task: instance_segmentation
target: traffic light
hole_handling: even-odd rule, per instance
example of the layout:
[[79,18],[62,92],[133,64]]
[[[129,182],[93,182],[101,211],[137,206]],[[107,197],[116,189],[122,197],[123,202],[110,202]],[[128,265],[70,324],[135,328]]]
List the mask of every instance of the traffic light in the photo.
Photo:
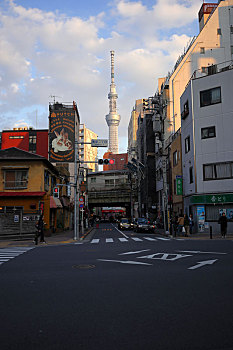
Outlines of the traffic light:
[[115,164],[115,159],[98,159],[98,164],[101,165],[106,165],[110,164],[111,165]]
[[54,187],[53,192],[53,197],[55,198],[59,198],[59,187]]

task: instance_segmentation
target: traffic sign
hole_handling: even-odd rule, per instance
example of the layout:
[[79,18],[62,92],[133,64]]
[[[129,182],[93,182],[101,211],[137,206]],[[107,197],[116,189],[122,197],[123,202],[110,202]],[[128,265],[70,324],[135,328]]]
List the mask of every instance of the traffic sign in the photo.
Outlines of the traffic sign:
[[84,198],[82,197],[80,197],[79,200],[80,203],[84,203]]
[[84,204],[79,204],[79,207],[82,208],[84,207]]
[[92,139],[91,142],[91,147],[108,147],[108,140],[106,139]]

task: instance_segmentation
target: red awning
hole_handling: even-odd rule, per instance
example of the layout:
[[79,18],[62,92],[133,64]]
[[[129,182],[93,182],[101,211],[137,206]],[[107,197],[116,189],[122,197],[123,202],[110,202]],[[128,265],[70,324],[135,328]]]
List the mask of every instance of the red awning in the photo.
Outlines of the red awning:
[[57,198],[52,197],[54,196],[50,196],[50,208],[54,209],[61,208],[62,208],[62,205],[59,199]]
[[43,196],[47,193],[45,192],[0,192],[0,196],[7,197],[16,197],[21,196],[19,197],[23,196],[26,197],[31,196],[29,197],[38,196]]

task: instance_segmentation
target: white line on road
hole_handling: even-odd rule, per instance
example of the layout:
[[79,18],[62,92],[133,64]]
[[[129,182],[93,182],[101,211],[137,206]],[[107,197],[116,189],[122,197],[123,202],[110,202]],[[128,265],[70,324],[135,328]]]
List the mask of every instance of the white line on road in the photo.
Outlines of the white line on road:
[[119,254],[120,255],[124,255],[137,254],[143,252],[148,251],[151,249],[147,249],[145,250],[136,251],[132,252],[128,252]]
[[114,228],[126,238],[128,239],[128,235],[127,237],[125,234],[112,224],[111,224]]
[[169,241],[170,239],[169,238],[165,238],[157,237],[158,240]]
[[140,240],[140,242],[143,241],[142,239],[135,237],[131,237],[132,240],[137,241],[139,242]]
[[128,261],[114,260],[98,259],[99,261],[114,262],[125,264],[141,265],[149,265],[151,266],[152,264],[138,262],[132,261]]
[[149,237],[142,237],[145,239],[149,241],[156,241],[156,239]]
[[216,252],[209,252],[195,251],[177,251],[179,252],[188,253],[203,254],[218,254],[225,255],[228,253]]

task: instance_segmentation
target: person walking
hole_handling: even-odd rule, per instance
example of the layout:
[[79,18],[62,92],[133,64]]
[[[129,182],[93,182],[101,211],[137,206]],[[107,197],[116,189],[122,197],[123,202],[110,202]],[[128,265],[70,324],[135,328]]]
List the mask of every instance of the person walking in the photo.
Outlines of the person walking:
[[178,219],[178,232],[181,233],[182,233],[184,225],[184,218],[182,214],[181,213]]
[[218,223],[220,224],[222,238],[225,238],[227,231],[227,218],[225,212],[223,212],[219,219]]
[[194,221],[191,213],[189,216],[189,232],[190,234],[194,233],[192,232],[194,224]]
[[38,239],[40,236],[40,242],[45,243],[46,243],[44,239],[44,228],[45,222],[44,224],[44,219],[43,215],[40,215],[40,217],[36,226],[37,228],[37,230],[35,238],[35,245],[39,244],[38,243]]

